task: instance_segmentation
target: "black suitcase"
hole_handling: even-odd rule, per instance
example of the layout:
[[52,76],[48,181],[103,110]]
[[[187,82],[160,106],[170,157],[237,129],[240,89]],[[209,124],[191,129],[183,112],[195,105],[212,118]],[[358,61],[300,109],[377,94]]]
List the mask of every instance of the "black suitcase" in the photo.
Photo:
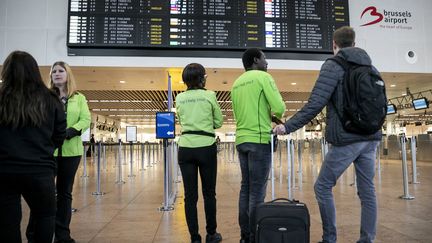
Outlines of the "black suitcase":
[[310,243],[310,216],[306,204],[300,202],[295,200],[293,201],[283,198],[279,198],[272,201],[263,203],[257,206],[256,211],[256,243]]

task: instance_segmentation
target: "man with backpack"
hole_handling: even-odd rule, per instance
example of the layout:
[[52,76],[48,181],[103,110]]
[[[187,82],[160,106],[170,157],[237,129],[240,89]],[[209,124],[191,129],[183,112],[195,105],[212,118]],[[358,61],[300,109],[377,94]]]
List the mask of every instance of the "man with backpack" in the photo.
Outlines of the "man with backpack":
[[351,27],[345,26],[336,30],[333,35],[333,49],[335,57],[328,59],[322,66],[320,73],[307,104],[284,124],[276,126],[273,131],[277,134],[291,133],[309,123],[323,108],[327,107],[325,139],[332,145],[326,155],[314,188],[320,211],[323,228],[322,243],[333,243],[337,242],[336,213],[332,190],[341,174],[354,162],[357,179],[357,188],[359,197],[361,201],[361,222],[359,243],[373,242],[376,234],[377,208],[375,190],[373,179],[375,174],[375,159],[376,149],[381,139],[381,130],[386,114],[386,105],[387,101],[384,83],[380,77],[378,72],[371,64],[371,59],[364,50],[354,47],[355,41],[355,32]]

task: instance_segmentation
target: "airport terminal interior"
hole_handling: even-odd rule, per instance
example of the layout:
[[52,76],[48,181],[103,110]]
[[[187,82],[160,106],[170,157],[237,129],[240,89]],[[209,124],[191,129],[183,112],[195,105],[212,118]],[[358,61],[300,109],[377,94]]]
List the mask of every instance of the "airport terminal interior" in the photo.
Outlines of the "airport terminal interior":
[[[181,69],[81,67],[73,67],[78,83],[78,90],[86,95],[92,115],[92,130],[97,141],[103,142],[100,152],[91,157],[83,159],[75,179],[73,207],[77,210],[73,213],[71,227],[72,237],[78,242],[163,242],[181,243],[190,241],[184,213],[182,178],[174,161],[168,182],[163,181],[166,179],[162,148],[154,137],[154,111],[166,110],[168,96],[166,72],[179,73]],[[384,72],[383,76],[387,83],[388,98],[397,106],[398,114],[388,116],[383,138],[377,158],[375,183],[378,200],[378,225],[376,242],[432,243],[432,194],[431,125],[432,115],[430,109],[415,111],[411,105],[412,98],[431,97],[432,74]],[[207,88],[217,91],[218,100],[224,115],[224,127],[216,133],[222,138],[218,156],[217,201],[218,231],[223,235],[223,242],[238,242],[240,234],[237,220],[238,202],[241,175],[238,161],[233,145],[235,128],[230,100],[229,91],[236,76],[242,73],[242,69],[209,68]],[[299,133],[290,137],[295,142],[292,197],[307,204],[311,217],[311,242],[320,241],[322,232],[320,217],[313,190],[313,184],[319,172],[325,147],[321,142],[325,113],[321,114]],[[338,242],[355,242],[359,236],[360,204],[357,196],[352,167],[342,175],[334,191],[337,209]],[[318,74],[318,71],[284,70],[270,70],[287,106],[286,119],[305,104]],[[280,137],[279,150],[274,153],[274,181],[269,180],[266,201],[272,199],[272,182],[275,197],[288,197],[287,174],[288,168],[286,144],[286,137]],[[139,143],[135,143],[131,158],[130,145],[126,143],[119,149],[118,139],[126,140],[125,133],[126,126],[137,126]],[[405,181],[403,171],[403,150],[400,144],[400,134],[417,138],[417,145],[412,149],[410,139],[405,147],[407,171]],[[202,195],[198,203],[201,235],[205,235],[205,228]],[[28,210],[23,200],[24,207],[22,225],[23,239],[28,216]],[[176,79],[173,93],[174,97],[182,91],[184,85]],[[45,66],[40,68],[46,78],[50,67]],[[413,168],[412,152],[416,153],[416,164]],[[165,191],[164,182],[169,184],[169,192],[165,195]]]
[[[166,109],[168,92],[165,87],[167,79],[164,75],[168,69],[74,67],[80,92],[86,95],[92,112],[92,131],[97,141],[102,141],[100,157],[97,152],[91,157],[83,158],[75,179],[73,207],[77,209],[73,214],[71,226],[72,237],[78,242],[190,242],[185,217],[182,179],[176,163],[175,153],[167,176],[160,141],[155,139],[154,111]],[[431,242],[432,214],[432,182],[431,139],[429,122],[431,118],[430,109],[416,111],[411,106],[411,95],[416,98],[420,93],[425,97],[430,97],[432,74],[382,73],[387,81],[387,95],[398,108],[398,114],[389,114],[384,129],[384,136],[377,154],[375,183],[378,201],[378,222],[376,242]],[[325,114],[321,114],[300,131],[289,136],[279,136],[279,148],[274,154],[274,177],[268,181],[266,201],[280,197],[296,199],[307,204],[311,217],[311,242],[319,242],[322,232],[320,215],[313,190],[313,185],[320,170],[322,155],[328,145],[321,143]],[[237,155],[233,146],[235,127],[229,93],[233,80],[242,73],[242,69],[224,69],[208,68],[208,89],[215,90],[224,116],[224,126],[215,132],[222,139],[218,155],[217,204],[218,231],[223,235],[223,242],[239,242],[240,234],[237,217],[241,175]],[[355,242],[359,236],[360,204],[356,190],[352,166],[342,176],[334,190],[337,210],[338,242]],[[306,103],[318,72],[312,71],[270,70],[286,103],[287,108],[284,119],[292,115]],[[118,139],[126,141],[125,126],[138,127],[138,143],[134,143],[131,157],[130,143],[125,143],[119,148]],[[201,236],[206,234],[202,195],[200,195],[198,205]],[[405,145],[407,171],[405,181],[403,171],[403,151],[400,138],[403,133],[409,139]],[[23,210],[22,233],[27,223],[28,211]],[[294,150],[289,160],[287,149],[287,138]],[[411,136],[416,137],[416,149],[412,150]],[[181,88],[173,88],[173,98],[181,92]],[[47,75],[50,67],[42,67],[42,73]],[[288,172],[291,179],[292,189],[288,189]],[[292,161],[294,169],[288,170],[288,161]],[[182,87],[180,81],[172,87]],[[412,151],[415,151],[414,164],[413,168]],[[152,80],[166,80],[160,84]],[[174,69],[173,73],[182,69]],[[107,85],[100,85],[102,81]]]
[[[364,1],[346,0],[299,1],[253,0],[244,1],[210,0],[195,1],[93,0],[0,0],[0,65],[13,50],[25,50],[37,59],[44,80],[49,80],[51,65],[60,59],[70,65],[77,83],[77,90],[86,97],[91,114],[90,129],[82,134],[85,146],[73,189],[71,235],[77,243],[188,243],[190,239],[185,217],[183,179],[178,167],[176,140],[181,133],[180,124],[176,125],[176,139],[169,139],[166,148],[155,135],[156,112],[170,110],[169,106],[186,87],[181,76],[184,66],[193,62],[203,64],[207,75],[206,88],[215,91],[223,116],[223,126],[215,132],[219,137],[217,171],[217,231],[221,233],[224,243],[237,243],[240,239],[238,208],[241,174],[234,142],[236,129],[230,92],[234,82],[244,71],[241,56],[246,47],[260,46],[268,57],[268,71],[274,79],[286,106],[282,121],[287,120],[307,103],[324,61],[332,55],[332,31],[341,25],[351,25],[356,31],[356,45],[366,50],[385,81],[388,101],[388,114],[382,129],[383,136],[376,155],[375,182],[378,204],[377,243],[432,243],[432,108],[428,106],[432,98],[432,14],[432,0],[401,1],[397,0]],[[322,224],[313,188],[329,145],[324,138],[326,115],[325,109],[307,125],[295,133],[278,137],[278,145],[273,154],[272,171],[269,177],[265,202],[277,198],[291,198],[307,204],[310,214],[310,243],[322,240]],[[338,243],[357,242],[360,232],[360,201],[357,194],[355,173],[352,165],[342,175],[333,191],[336,202]],[[198,203],[200,234],[205,237],[205,217],[201,192]],[[22,199],[23,213],[21,232],[24,243],[29,213],[28,205]],[[188,6],[194,6],[205,12],[196,15]],[[90,134],[94,134],[96,144],[89,146]],[[85,156],[89,147],[93,149],[90,157]],[[228,37],[242,37],[237,42]]]

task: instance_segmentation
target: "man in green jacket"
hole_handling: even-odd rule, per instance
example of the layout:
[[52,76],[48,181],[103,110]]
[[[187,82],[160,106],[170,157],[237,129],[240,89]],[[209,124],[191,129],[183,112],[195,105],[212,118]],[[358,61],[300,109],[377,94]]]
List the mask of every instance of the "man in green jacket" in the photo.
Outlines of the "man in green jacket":
[[271,164],[271,149],[270,145],[271,133],[271,116],[282,117],[286,107],[271,75],[267,73],[267,62],[264,54],[259,48],[250,48],[244,52],[242,59],[245,72],[234,82],[231,92],[232,105],[236,122],[236,145],[239,157],[242,176],[241,187],[239,199],[239,222],[241,230],[241,243],[254,242],[255,232],[254,233],[255,210],[257,205],[264,201],[268,177]]

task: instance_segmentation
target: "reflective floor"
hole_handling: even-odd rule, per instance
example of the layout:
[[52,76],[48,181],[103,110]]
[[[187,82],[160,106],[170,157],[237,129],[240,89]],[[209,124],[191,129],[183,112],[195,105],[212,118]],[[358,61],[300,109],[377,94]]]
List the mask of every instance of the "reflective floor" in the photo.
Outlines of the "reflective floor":
[[[78,209],[73,215],[71,226],[72,237],[78,242],[171,242],[175,243],[190,242],[184,212],[182,177],[179,178],[177,198],[172,211],[158,211],[163,201],[163,165],[160,161],[148,163],[146,155],[144,163],[145,170],[141,170],[141,161],[134,161],[131,177],[129,158],[122,165],[122,179],[125,183],[115,183],[119,180],[113,152],[108,149],[106,170],[102,164],[100,191],[105,193],[101,196],[95,196],[91,194],[97,191],[96,180],[96,165],[91,158],[87,162],[87,177],[83,177],[84,170],[81,165],[75,180],[73,207]],[[393,160],[381,160],[381,171],[377,170],[375,182],[378,199],[379,213],[376,242],[417,242],[432,243],[432,162],[418,162],[417,167],[419,184],[409,184],[409,193],[416,198],[412,200],[403,200],[398,197],[404,194],[403,187],[401,161]],[[232,159],[236,157],[222,150],[219,154],[217,188],[218,230],[224,238],[223,243],[239,242],[239,227],[237,221],[237,203],[241,177],[238,162]],[[338,242],[356,242],[359,235],[360,207],[355,186],[350,185],[354,182],[352,166],[350,167],[340,179],[334,190],[337,209]],[[302,183],[299,183],[297,173],[295,187],[293,191],[294,197],[308,205],[311,216],[311,242],[320,241],[322,232],[320,216],[313,191],[313,184],[318,174],[321,163],[320,153],[311,153],[310,149],[305,149],[302,158],[303,164]],[[281,152],[281,159],[278,153],[275,154],[275,197],[287,197],[287,170],[285,152]],[[201,236],[205,237],[205,219],[201,195],[198,204]],[[23,209],[22,232],[25,240],[24,230],[28,220],[28,208],[23,200]],[[269,181],[266,200],[271,199],[271,181]],[[297,158],[295,171],[299,171]]]

